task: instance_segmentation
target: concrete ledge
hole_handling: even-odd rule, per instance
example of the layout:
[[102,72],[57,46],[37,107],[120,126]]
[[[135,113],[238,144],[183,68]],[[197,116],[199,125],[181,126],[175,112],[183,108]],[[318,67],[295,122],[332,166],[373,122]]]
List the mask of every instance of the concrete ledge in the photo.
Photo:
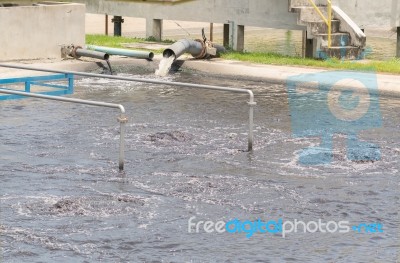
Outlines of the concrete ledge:
[[[333,69],[304,68],[300,67],[265,65],[255,64],[237,61],[218,60],[208,61],[188,60],[183,63],[182,68],[196,70],[213,74],[220,74],[230,76],[245,78],[256,78],[265,81],[281,84],[285,84],[290,77],[303,74],[317,74],[323,72],[329,72],[336,71]],[[378,85],[380,95],[400,97],[400,75],[380,74],[376,74]],[[351,82],[348,82],[348,87],[356,87],[358,86],[353,86]],[[364,75],[367,79],[372,75],[369,73]],[[328,82],[320,84],[330,84]]]
[[[184,60],[178,60],[173,64],[181,70],[189,72],[196,71],[216,76],[221,75],[225,77],[248,79],[255,79],[269,83],[286,84],[287,80],[292,77],[303,74],[311,74],[310,77],[322,72],[332,72],[333,70],[285,66],[263,65],[230,60],[214,59],[209,61],[205,60],[196,60],[187,58]],[[78,71],[94,71],[99,69],[99,62],[105,67],[105,62],[90,60],[84,61],[70,60],[60,61],[41,62],[37,61],[23,62],[22,64],[28,66],[65,70]],[[376,74],[379,92],[383,96],[400,97],[400,75]],[[112,66],[129,66],[142,68],[142,72],[155,72],[161,59],[161,55],[158,55],[151,61],[129,58],[113,57],[110,59]],[[0,74],[5,77],[44,75],[43,72],[26,71],[3,68],[0,67]],[[349,81],[346,85],[357,88],[357,85],[353,85],[354,82]],[[366,78],[371,78],[371,73],[365,74]],[[9,63],[13,65],[18,63]]]

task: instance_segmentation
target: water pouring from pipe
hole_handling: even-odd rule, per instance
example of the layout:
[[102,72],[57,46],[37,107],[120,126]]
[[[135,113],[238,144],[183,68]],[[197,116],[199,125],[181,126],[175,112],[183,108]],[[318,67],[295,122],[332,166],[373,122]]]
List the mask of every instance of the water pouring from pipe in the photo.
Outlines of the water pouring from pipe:
[[173,44],[168,48],[164,50],[163,54],[163,58],[160,63],[159,68],[156,72],[156,75],[163,76],[167,75],[171,67],[173,62],[183,54],[188,53],[192,55],[196,59],[211,58],[219,56],[219,54],[226,51],[224,47],[220,45],[214,44],[206,39],[204,32],[204,27],[202,30],[203,40],[198,39],[196,40],[182,39],[178,41]]
[[160,62],[159,67],[156,71],[155,74],[158,76],[164,77],[167,76],[172,66],[172,65],[176,58],[175,55],[171,55],[169,56],[164,56]]

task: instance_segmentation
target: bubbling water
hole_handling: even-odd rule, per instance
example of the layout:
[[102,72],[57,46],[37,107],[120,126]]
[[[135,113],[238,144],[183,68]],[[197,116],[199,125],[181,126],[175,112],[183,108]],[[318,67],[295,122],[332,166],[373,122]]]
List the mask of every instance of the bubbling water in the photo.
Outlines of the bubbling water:
[[159,69],[154,73],[158,76],[164,77],[164,76],[168,75],[168,74],[175,59],[175,57],[174,55],[170,55],[172,56],[163,57],[161,61],[160,60]]

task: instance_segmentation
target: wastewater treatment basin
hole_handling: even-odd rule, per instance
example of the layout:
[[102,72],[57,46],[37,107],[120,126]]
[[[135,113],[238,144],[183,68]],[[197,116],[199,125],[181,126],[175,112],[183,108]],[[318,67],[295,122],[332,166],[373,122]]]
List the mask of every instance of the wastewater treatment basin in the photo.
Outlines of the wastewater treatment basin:
[[[380,160],[356,161],[347,159],[346,135],[335,134],[332,163],[322,165],[304,165],[298,161],[304,148],[317,145],[322,141],[319,137],[300,138],[293,136],[292,115],[287,86],[260,81],[220,76],[205,76],[198,72],[181,72],[165,77],[157,77],[144,71],[134,75],[139,69],[116,67],[118,74],[123,76],[217,85],[250,89],[255,93],[254,152],[247,152],[248,107],[245,95],[151,84],[91,78],[76,78],[74,98],[124,104],[129,118],[126,129],[125,172],[119,172],[116,163],[118,151],[119,129],[116,112],[108,109],[30,99],[0,102],[0,136],[1,140],[0,173],[0,201],[1,259],[5,262],[200,262],[369,262],[395,262],[399,259],[400,243],[399,189],[400,161],[400,104],[397,98],[379,97],[381,126],[359,133],[359,138],[379,146],[381,155]],[[346,233],[294,232],[285,235],[258,231],[248,238],[246,231],[207,233],[200,224],[199,230],[188,227],[200,221],[226,222],[237,219],[242,222],[273,221],[347,221],[351,227],[365,223],[382,225],[374,231],[350,231]],[[322,111],[319,97],[314,96],[314,111]]]

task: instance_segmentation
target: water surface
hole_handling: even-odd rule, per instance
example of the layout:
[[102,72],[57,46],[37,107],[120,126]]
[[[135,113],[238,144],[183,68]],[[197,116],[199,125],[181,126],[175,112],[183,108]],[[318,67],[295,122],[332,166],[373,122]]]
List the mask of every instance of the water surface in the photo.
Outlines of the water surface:
[[[353,162],[346,159],[345,135],[338,135],[335,140],[335,157],[332,165],[307,167],[298,164],[298,153],[302,148],[318,142],[318,138],[300,139],[292,137],[287,92],[284,86],[258,81],[182,73],[160,79],[247,88],[253,89],[258,104],[255,111],[255,145],[253,154],[246,152],[247,144],[248,99],[245,95],[98,79],[82,79],[77,81],[75,98],[98,100],[124,104],[129,118],[126,139],[126,170],[122,174],[117,170],[119,130],[116,110],[28,99],[16,101],[0,102],[0,129],[1,151],[0,162],[1,247],[3,262],[362,262],[395,262],[399,260],[400,240],[399,192],[400,146],[399,134],[400,122],[400,103],[398,99],[380,98],[384,127],[362,133],[360,137],[380,145],[383,160],[375,162]],[[269,219],[341,221],[346,220],[353,223],[380,222],[384,225],[384,233],[364,234],[351,232],[346,234],[298,233],[285,237],[258,233],[247,239],[244,234],[188,233],[188,219],[194,216],[199,220],[226,221],[236,218],[243,220]],[[151,75],[131,75],[136,69],[117,69],[120,75],[155,78]]]

